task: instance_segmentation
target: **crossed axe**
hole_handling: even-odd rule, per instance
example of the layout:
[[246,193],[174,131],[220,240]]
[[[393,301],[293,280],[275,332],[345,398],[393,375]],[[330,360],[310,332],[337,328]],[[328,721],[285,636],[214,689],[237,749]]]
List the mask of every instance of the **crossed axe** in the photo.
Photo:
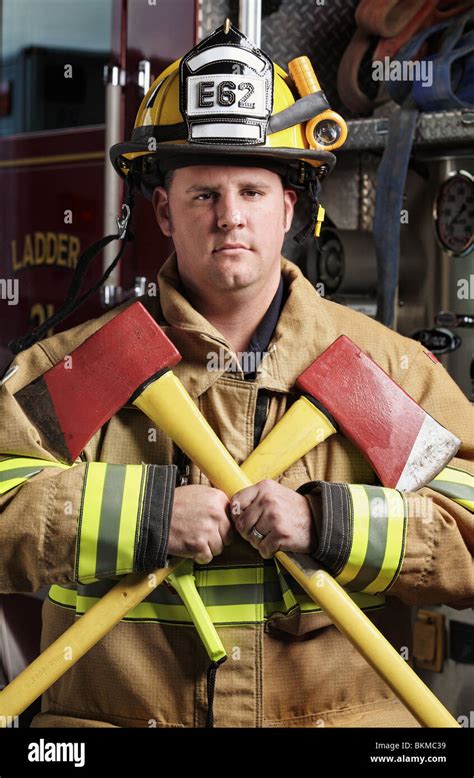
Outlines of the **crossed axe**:
[[[341,335],[295,382],[304,393],[239,468],[171,369],[181,360],[179,352],[140,302],[134,302],[71,352],[74,369],[68,369],[63,360],[14,395],[40,432],[45,445],[57,459],[72,465],[89,440],[127,401],[138,407],[187,454],[214,486],[231,498],[237,492],[261,480],[275,478],[318,444],[340,429],[368,459],[383,485],[409,492],[420,488],[436,476],[458,451],[461,441],[430,416],[347,336]],[[344,634],[424,727],[460,727],[453,717],[331,575],[309,555],[279,551],[274,556]],[[166,568],[127,575],[43,652],[0,693],[0,716],[17,717],[165,579],[179,581],[179,568],[190,562],[174,556]],[[66,648],[71,659],[64,660]]]

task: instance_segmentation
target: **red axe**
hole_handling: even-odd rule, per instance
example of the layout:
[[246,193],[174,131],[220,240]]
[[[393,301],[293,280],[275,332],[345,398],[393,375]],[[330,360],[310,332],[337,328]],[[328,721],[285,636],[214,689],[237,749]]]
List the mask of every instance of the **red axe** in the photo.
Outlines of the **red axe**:
[[[74,351],[68,360],[59,363],[15,395],[44,438],[44,442],[57,457],[72,464],[94,433],[128,400],[140,408],[196,463],[214,485],[229,496],[261,479],[244,474],[217,437],[171,369],[180,359],[180,354],[140,303],[136,302],[111,320]],[[279,552],[275,556],[358,649],[422,723],[428,726],[459,726],[454,719],[334,579],[309,556]],[[150,584],[150,574],[134,574],[127,576],[52,645],[0,694],[0,713],[14,716],[24,703],[36,698],[66,671],[62,658],[64,645],[73,646],[75,662],[184,560],[173,558],[170,567],[154,572],[154,584]],[[407,397],[383,371],[374,371],[369,382],[373,393],[377,397],[377,381],[390,382]],[[395,421],[383,408],[380,423],[383,427]],[[444,465],[437,461],[427,476],[429,481]],[[372,461],[377,462],[377,452],[371,448]],[[391,450],[383,449],[383,456],[391,455]]]

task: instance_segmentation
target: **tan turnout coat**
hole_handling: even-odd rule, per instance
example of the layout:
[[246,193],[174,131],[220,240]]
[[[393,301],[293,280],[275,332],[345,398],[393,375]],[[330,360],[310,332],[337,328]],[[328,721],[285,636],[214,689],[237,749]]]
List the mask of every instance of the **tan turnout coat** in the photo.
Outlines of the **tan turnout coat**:
[[[253,423],[258,388],[265,387],[271,394],[263,438],[285,411],[288,395],[300,373],[343,332],[350,337],[423,407],[464,442],[452,464],[474,475],[474,423],[472,406],[442,366],[434,362],[419,343],[395,333],[366,316],[322,298],[294,264],[282,258],[282,269],[290,291],[257,381],[244,381],[242,374],[207,370],[208,352],[231,349],[227,341],[190,304],[182,294],[174,254],[159,272],[161,307],[168,326],[164,328],[184,358],[174,370],[238,464],[244,461],[253,448]],[[303,614],[297,611],[287,615],[274,614],[265,624],[249,624],[218,628],[230,659],[217,672],[214,712],[216,727],[342,727],[417,726],[417,722],[324,613]],[[42,710],[34,719],[33,727],[200,727],[205,725],[207,656],[193,627],[123,621],[43,695]],[[77,518],[86,461],[169,464],[176,451],[161,432],[155,442],[148,439],[149,420],[136,408],[125,407],[92,438],[75,467],[65,471],[50,467],[0,498],[0,592],[34,591],[53,583],[72,586]],[[399,652],[405,646],[412,656],[411,606],[445,603],[460,609],[474,606],[474,516],[467,508],[425,486],[418,494],[431,496],[434,507],[432,522],[409,517],[405,554],[401,571],[386,598],[386,606],[367,614]],[[117,312],[120,308],[42,341],[15,358],[20,370],[1,388],[0,453],[53,459],[15,399],[13,394],[68,354]],[[294,489],[311,480],[356,484],[376,484],[371,468],[344,435],[336,434],[305,456],[280,477],[281,484]],[[77,618],[72,611],[44,600],[42,648],[46,647]],[[262,561],[257,551],[239,537],[210,566]],[[209,483],[193,465],[189,483]],[[73,510],[65,515],[64,502],[71,501]]]

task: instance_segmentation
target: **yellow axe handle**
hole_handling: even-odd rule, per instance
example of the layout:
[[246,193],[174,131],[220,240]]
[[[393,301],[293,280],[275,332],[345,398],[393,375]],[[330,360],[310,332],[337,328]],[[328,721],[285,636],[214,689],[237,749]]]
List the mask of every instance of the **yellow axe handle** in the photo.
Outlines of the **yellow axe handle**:
[[[43,652],[0,693],[0,715],[7,717],[16,717],[57,680],[133,608],[149,595],[164,579],[186,561],[182,558],[173,557],[170,561],[171,566],[148,573],[129,574],[114,587]],[[169,370],[156,381],[148,386],[134,403],[140,408],[194,460],[199,463],[203,471],[211,477],[217,463],[223,465],[221,473],[219,488],[231,497],[238,490],[251,484],[197,408],[182,384]]]
[[[0,714],[8,709],[10,716],[17,716],[42,694],[122,619],[186,560],[174,557],[168,567],[149,574],[132,574],[127,576],[60,636],[0,693]],[[275,478],[314,447],[336,431],[326,417],[304,396],[295,402],[276,426],[241,466],[248,479],[238,480],[239,487],[232,492],[232,486],[242,473],[225,448],[216,437],[193,403],[190,409],[189,429],[193,429],[192,442],[195,448],[186,440],[188,452],[192,450],[193,457],[200,461],[203,454],[202,440],[209,440],[207,472],[211,473],[214,462],[225,461],[231,477],[225,491],[230,496],[241,488],[267,478]],[[185,407],[189,406],[188,395],[181,383],[170,379],[171,373],[167,373],[159,380],[168,379],[159,386],[170,384],[170,408],[180,398]],[[167,425],[166,431],[173,439],[182,438],[180,414],[172,414],[176,425],[172,428]],[[156,422],[156,400],[147,412]],[[198,622],[190,612],[199,632]]]
[[263,440],[259,444],[240,467],[253,483],[266,479],[274,479],[319,444],[337,431],[326,416],[310,401],[306,397],[302,396],[294,403]]
[[[298,582],[307,593],[330,617],[334,623],[404,703],[413,715],[422,725],[430,727],[460,727],[458,723],[375,626],[355,604],[342,587],[308,555],[279,552],[275,554],[277,559]],[[145,389],[135,403],[150,418],[195,462],[213,485],[226,493],[229,498],[239,491],[264,477],[256,449],[240,469],[202,415],[196,426],[196,407],[178,378],[170,371]],[[316,411],[312,403],[305,401]],[[253,457],[254,468],[250,465]]]
[[[423,725],[431,727],[459,727],[455,720],[333,578],[307,556],[277,552],[276,558],[320,606],[394,691]],[[48,688],[134,607],[185,560],[173,558],[170,567],[147,574],[131,574],[118,584],[47,649],[0,694],[0,716],[16,716]],[[235,462],[199,411],[179,380],[169,371],[151,385],[134,401],[200,468],[214,485],[230,496],[253,483],[251,479]]]
[[110,590],[89,610],[51,644],[0,693],[0,716],[7,717],[18,716],[68,670],[112,629],[133,608],[138,605],[185,560],[174,557],[169,567],[158,569],[150,573],[132,573],[126,576]]

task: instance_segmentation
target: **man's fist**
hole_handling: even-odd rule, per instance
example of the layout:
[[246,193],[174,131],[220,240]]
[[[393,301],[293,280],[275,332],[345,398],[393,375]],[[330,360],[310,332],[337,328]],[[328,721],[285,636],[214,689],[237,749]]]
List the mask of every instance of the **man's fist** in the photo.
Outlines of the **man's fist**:
[[230,545],[233,537],[233,527],[228,515],[229,501],[226,495],[220,490],[202,485],[188,485],[175,488],[173,507],[168,544],[168,555],[190,558],[201,564],[207,564],[216,556],[222,553],[224,546]]
[[266,559],[271,558],[278,550],[308,553],[315,551],[317,536],[315,524],[309,503],[304,496],[271,480],[263,480],[236,493],[231,500],[231,514],[237,531]]

